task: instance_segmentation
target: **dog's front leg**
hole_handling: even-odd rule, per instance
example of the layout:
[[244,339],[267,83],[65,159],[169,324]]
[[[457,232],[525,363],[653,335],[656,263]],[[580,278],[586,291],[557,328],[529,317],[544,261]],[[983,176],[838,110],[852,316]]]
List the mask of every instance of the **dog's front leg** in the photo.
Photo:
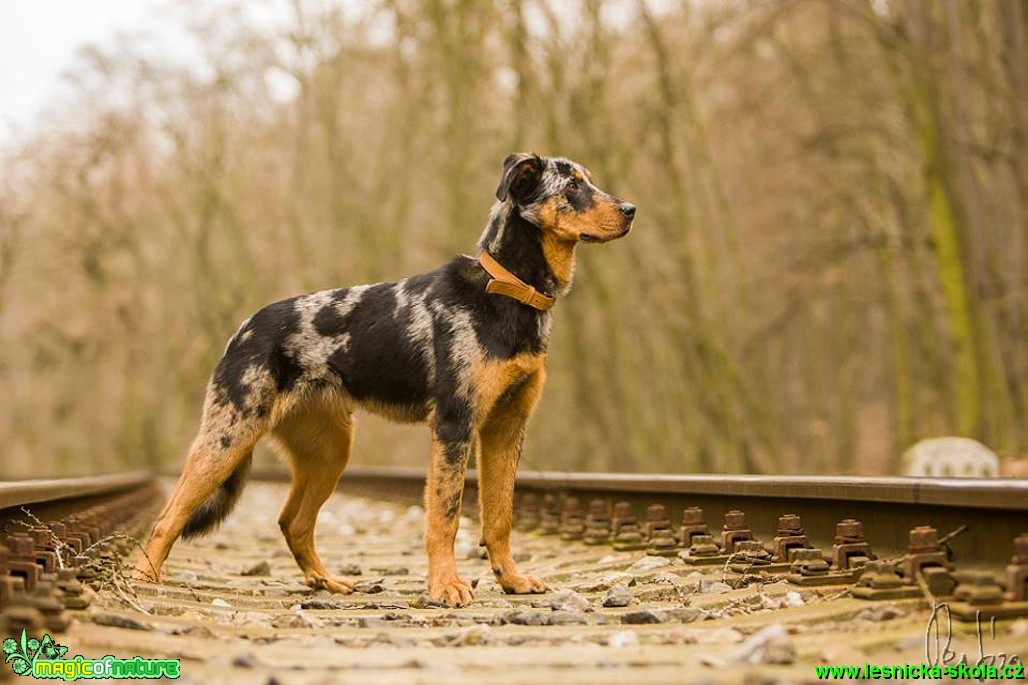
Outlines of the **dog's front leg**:
[[523,444],[525,425],[540,396],[545,373],[541,370],[528,379],[518,391],[510,394],[493,409],[480,432],[481,454],[478,460],[480,509],[482,524],[482,538],[487,548],[493,573],[504,591],[511,594],[539,593],[547,591],[547,585],[536,576],[519,572],[512,553],[510,543],[513,497],[516,472]]
[[432,454],[425,494],[426,516],[425,542],[428,556],[428,575],[429,597],[452,606],[466,606],[472,601],[471,584],[457,575],[454,547],[460,516],[466,467],[473,444],[471,422],[460,419],[438,419],[434,422]]

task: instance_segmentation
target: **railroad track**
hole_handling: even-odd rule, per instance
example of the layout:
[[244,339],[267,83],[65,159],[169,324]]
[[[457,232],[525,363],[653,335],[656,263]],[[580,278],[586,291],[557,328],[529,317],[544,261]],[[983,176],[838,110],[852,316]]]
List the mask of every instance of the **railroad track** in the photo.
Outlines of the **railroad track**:
[[[650,476],[526,473],[518,479],[515,544],[521,563],[555,588],[544,596],[504,596],[481,556],[474,522],[463,520],[457,546],[460,571],[477,585],[473,606],[457,610],[433,606],[424,595],[425,560],[421,542],[423,470],[350,468],[319,518],[319,547],[332,569],[358,579],[358,593],[337,597],[306,588],[274,522],[286,492],[281,472],[257,472],[235,514],[212,536],[174,547],[161,586],[129,581],[125,575],[169,483],[141,473],[113,477],[0,484],[0,628],[3,636],[50,634],[73,655],[180,659],[182,682],[423,682],[484,683],[725,682],[814,682],[816,665],[976,663],[983,654],[999,667],[1028,658],[1028,482],[888,479]],[[474,513],[474,473],[466,492],[466,512]]]

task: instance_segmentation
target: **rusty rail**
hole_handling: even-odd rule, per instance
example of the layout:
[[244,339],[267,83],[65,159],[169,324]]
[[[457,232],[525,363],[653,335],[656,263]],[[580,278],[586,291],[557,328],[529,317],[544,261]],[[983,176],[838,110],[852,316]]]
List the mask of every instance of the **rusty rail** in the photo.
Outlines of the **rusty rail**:
[[[752,528],[771,535],[780,516],[788,514],[800,515],[810,541],[830,546],[840,520],[859,519],[879,550],[900,553],[908,548],[910,530],[927,524],[944,533],[966,527],[966,532],[949,543],[959,557],[986,565],[1001,566],[1010,561],[1012,539],[1028,531],[1028,480],[861,477],[621,474],[530,471],[519,473],[516,486],[518,494],[573,496],[584,502],[596,499],[627,502],[643,512],[651,504],[662,504],[670,514],[672,528],[677,531],[685,508],[700,507],[711,526],[733,510],[743,511]],[[338,483],[341,491],[413,502],[420,501],[427,471],[421,468],[350,466]],[[476,503],[478,476],[475,470],[470,470],[465,493],[466,506],[473,511]],[[256,478],[281,481],[290,478],[283,469],[263,469],[254,472]]]
[[7,635],[22,629],[64,630],[70,622],[68,611],[88,607],[90,595],[80,581],[95,578],[98,566],[108,559],[129,553],[131,545],[124,531],[148,523],[151,508],[161,500],[154,473],[139,471],[112,475],[0,483],[0,633]]
[[58,479],[41,479],[0,483],[0,511],[21,506],[72,500],[93,496],[106,496],[136,487],[141,487],[154,480],[154,474],[146,470],[119,474]]

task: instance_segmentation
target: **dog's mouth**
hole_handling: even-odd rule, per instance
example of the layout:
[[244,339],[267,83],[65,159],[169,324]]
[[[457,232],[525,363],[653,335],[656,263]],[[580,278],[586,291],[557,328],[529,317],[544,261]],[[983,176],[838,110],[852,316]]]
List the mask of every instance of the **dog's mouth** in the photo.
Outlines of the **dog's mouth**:
[[615,234],[599,235],[587,233],[581,233],[580,238],[581,242],[594,243],[603,243],[615,240],[623,237],[631,231],[632,224],[628,224],[625,228]]

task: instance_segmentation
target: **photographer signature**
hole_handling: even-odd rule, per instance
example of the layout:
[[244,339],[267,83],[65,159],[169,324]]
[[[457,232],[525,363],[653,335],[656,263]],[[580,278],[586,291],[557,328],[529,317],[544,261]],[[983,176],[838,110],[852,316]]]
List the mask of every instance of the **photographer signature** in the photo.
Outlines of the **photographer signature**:
[[[972,663],[967,653],[958,653],[952,650],[953,626],[950,608],[945,602],[939,602],[934,606],[926,628],[926,662],[933,666],[945,666],[963,664],[970,667],[981,665],[990,665],[1000,669],[1004,666],[1024,665],[1019,655],[1000,652],[996,654],[986,653],[981,611],[976,612],[976,628],[978,644],[978,660]],[[995,616],[989,620],[988,631],[990,639],[996,640]]]

